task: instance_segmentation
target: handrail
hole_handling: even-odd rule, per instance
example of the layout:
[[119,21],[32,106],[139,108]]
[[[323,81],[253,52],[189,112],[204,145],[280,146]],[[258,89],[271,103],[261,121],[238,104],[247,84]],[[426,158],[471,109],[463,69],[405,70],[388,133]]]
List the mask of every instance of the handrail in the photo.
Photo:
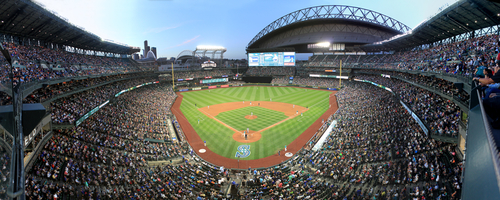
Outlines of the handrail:
[[[473,90],[471,93],[470,107],[467,133],[466,138],[465,166],[463,172],[462,199],[491,199],[495,197],[500,197],[500,161],[498,147],[494,141],[491,128],[483,104],[479,91]],[[472,86],[477,86],[474,82]]]
[[36,146],[34,151],[29,156],[28,161],[24,163],[25,170],[26,174],[30,170],[39,154],[45,145],[53,135],[53,131],[49,131]]

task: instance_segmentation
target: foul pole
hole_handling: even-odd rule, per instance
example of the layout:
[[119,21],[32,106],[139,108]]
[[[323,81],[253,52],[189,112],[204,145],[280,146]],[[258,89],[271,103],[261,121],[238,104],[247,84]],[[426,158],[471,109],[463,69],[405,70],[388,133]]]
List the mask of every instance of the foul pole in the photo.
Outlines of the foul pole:
[[172,65],[171,64],[172,72],[172,89],[175,90],[174,79],[174,74],[173,63],[171,63]]
[[341,80],[342,72],[342,60],[340,60],[340,71],[339,84],[339,88],[341,88],[341,82],[342,78]]

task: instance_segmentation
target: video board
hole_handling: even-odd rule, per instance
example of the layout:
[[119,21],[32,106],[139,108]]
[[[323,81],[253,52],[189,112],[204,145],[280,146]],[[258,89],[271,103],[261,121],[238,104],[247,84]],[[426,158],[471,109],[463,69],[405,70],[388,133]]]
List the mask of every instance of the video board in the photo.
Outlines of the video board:
[[248,53],[248,66],[295,66],[295,52],[266,52],[264,53]]

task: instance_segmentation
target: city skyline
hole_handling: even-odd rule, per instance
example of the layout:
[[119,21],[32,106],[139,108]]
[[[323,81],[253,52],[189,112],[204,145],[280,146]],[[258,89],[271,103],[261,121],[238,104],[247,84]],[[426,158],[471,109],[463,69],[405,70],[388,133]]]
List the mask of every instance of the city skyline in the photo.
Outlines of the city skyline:
[[423,21],[437,14],[439,10],[453,4],[457,0],[426,0],[417,2],[413,1],[381,0],[383,1],[343,0],[331,1],[321,0],[299,1],[263,1],[259,0],[239,1],[210,1],[194,0],[188,1],[166,0],[130,1],[125,2],[114,0],[101,1],[95,0],[36,0],[48,10],[55,12],[72,23],[104,39],[140,48],[142,54],[143,42],[146,40],[155,46],[160,54],[156,57],[177,57],[182,50],[193,50],[200,45],[213,45],[227,47],[225,58],[234,59],[246,59],[245,49],[248,43],[266,26],[275,20],[287,14],[304,8],[322,5],[343,5],[359,7],[381,13],[397,20],[413,28]]

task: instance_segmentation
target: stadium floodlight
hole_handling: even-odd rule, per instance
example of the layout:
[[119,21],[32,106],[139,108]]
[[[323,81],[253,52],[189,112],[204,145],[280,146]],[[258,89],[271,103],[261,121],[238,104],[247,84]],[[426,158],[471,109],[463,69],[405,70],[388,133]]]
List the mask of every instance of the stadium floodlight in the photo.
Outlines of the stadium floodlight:
[[318,46],[316,47],[326,48],[330,46],[330,42],[323,42],[315,44]]
[[226,48],[221,46],[216,46],[204,45],[200,45],[195,48],[198,50],[226,50]]

